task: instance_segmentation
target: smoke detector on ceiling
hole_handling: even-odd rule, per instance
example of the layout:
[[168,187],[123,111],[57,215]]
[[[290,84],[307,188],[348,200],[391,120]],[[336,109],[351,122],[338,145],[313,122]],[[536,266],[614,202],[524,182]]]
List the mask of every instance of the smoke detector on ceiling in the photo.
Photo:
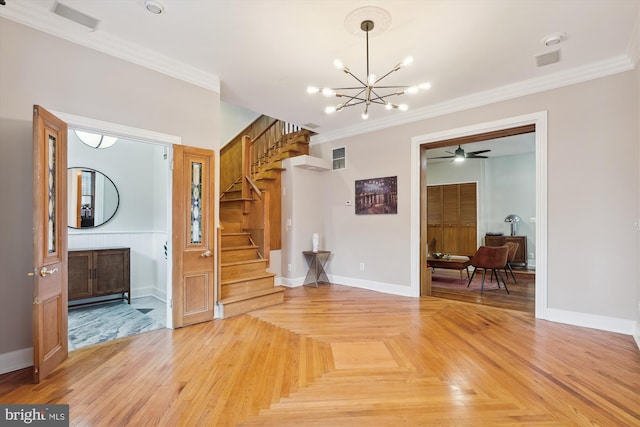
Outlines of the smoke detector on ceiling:
[[146,0],[144,4],[145,4],[145,6],[146,10],[153,14],[159,15],[163,13],[164,9],[164,6],[160,2],[153,0]]

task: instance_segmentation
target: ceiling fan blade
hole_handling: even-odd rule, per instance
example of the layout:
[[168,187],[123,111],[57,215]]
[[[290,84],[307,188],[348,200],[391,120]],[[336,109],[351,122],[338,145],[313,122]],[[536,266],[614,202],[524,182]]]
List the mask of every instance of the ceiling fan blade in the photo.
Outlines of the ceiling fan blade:
[[484,159],[488,158],[487,156],[473,155],[469,155],[465,158],[471,159],[475,159],[473,158],[480,159]]
[[440,156],[442,157],[437,157],[427,158],[430,159],[444,159],[453,158],[456,156]]
[[482,150],[470,152],[467,153],[467,155],[472,155],[484,153],[492,151],[489,149],[485,149],[487,150]]

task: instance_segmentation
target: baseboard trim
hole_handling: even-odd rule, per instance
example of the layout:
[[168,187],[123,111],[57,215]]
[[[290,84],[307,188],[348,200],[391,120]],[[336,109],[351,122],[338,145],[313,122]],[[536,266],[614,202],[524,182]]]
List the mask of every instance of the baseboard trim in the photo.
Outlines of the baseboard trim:
[[330,275],[329,277],[332,283],[341,284],[348,286],[364,289],[401,296],[413,297],[417,297],[420,295],[415,295],[410,286],[406,286],[395,284],[358,279],[347,277],[334,275]]
[[0,374],[4,374],[10,372],[33,366],[33,348],[26,348],[24,349],[18,350],[6,353],[0,354]]
[[590,314],[549,308],[545,309],[545,319],[554,322],[567,324],[601,330],[633,336],[638,332],[635,320],[630,320]]

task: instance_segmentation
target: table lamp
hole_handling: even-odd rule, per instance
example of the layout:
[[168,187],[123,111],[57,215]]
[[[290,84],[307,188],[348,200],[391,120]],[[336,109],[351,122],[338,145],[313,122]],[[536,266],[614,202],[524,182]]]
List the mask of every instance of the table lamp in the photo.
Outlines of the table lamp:
[[507,222],[511,224],[511,236],[515,236],[517,231],[517,222],[521,222],[521,218],[517,215],[513,214],[511,214],[506,217],[504,221]]

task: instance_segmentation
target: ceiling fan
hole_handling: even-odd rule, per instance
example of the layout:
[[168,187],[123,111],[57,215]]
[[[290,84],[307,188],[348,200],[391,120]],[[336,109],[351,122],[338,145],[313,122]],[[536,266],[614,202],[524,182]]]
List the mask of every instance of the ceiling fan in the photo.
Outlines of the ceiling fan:
[[452,155],[430,158],[433,159],[445,159],[450,158],[455,160],[453,161],[462,161],[465,159],[484,159],[489,157],[478,154],[486,153],[492,151],[488,149],[469,152],[465,153],[464,149],[459,145],[455,152],[446,151],[444,152],[448,153]]

